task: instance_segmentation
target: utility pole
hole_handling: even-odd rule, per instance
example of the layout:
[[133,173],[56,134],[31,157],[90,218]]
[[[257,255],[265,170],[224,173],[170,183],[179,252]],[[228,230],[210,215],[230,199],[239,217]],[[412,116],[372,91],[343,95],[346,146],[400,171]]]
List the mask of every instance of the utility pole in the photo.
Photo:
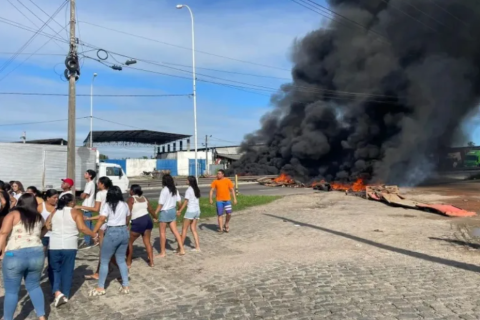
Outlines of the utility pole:
[[206,172],[207,176],[209,174],[208,159],[208,135],[206,135],[205,138],[205,160]]
[[70,0],[70,37],[69,52],[65,64],[66,66],[65,75],[68,79],[69,85],[68,112],[68,133],[67,156],[67,177],[75,180],[75,160],[76,152],[75,148],[76,120],[76,82],[80,74],[77,51],[77,40],[75,34],[75,0]]

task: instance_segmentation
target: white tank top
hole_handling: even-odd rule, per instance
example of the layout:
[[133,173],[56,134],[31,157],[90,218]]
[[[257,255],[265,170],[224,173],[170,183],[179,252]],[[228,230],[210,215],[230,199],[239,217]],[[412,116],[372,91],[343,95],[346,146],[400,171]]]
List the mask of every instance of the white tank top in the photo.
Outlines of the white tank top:
[[35,224],[33,229],[29,233],[26,229],[22,221],[13,226],[10,236],[7,243],[6,249],[5,251],[19,250],[20,249],[34,247],[43,247],[42,243],[40,238],[42,229],[44,224],[43,221],[39,222]]
[[[44,203],[43,201],[42,206],[43,208],[41,213],[42,217],[44,220],[45,223],[51,213],[47,210],[45,201]],[[43,236],[45,237],[49,237],[51,233],[50,231]]]
[[57,210],[54,214],[52,220],[52,230],[50,236],[49,250],[78,249],[78,242],[77,238],[79,233],[77,227],[76,222],[73,220],[71,212],[72,208],[66,207],[61,210]]
[[[136,196],[133,196],[134,202],[131,213],[132,217],[130,218],[133,220],[146,215],[149,214],[148,209],[148,202],[145,197],[138,198],[140,197]],[[138,202],[137,199],[140,199],[143,198],[145,202]]]

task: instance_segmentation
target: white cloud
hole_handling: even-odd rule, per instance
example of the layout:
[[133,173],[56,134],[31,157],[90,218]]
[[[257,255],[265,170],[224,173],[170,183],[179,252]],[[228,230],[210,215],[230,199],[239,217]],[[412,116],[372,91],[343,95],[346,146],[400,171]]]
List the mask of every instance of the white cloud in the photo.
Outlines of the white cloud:
[[[286,3],[276,3],[260,6],[240,5],[236,2],[222,1],[202,4],[196,3],[190,4],[195,14],[196,45],[197,50],[289,69],[288,54],[293,39],[304,34],[320,24],[320,19],[302,8]],[[141,6],[131,0],[107,3],[90,0],[77,2],[78,19],[185,47],[190,48],[190,17],[188,11],[175,9],[176,1],[143,1]],[[261,115],[267,110],[270,98],[198,82],[198,129],[200,140],[207,133],[229,141],[240,141],[244,135],[256,129]],[[186,97],[170,98],[99,98],[95,99],[95,116],[139,127],[181,133],[193,133],[192,100]],[[191,82],[133,70],[114,71],[100,65],[96,61],[85,60],[82,75],[77,87],[77,93],[88,93],[92,72],[100,72],[95,84],[95,93],[149,94],[170,93],[191,93]],[[111,51],[150,60],[191,65],[191,52],[173,47],[97,28],[80,22],[79,37],[84,41]],[[67,93],[67,86],[55,72],[63,72],[63,56],[34,56],[0,83],[2,91],[48,92]],[[67,118],[67,97],[0,96],[1,124]],[[272,76],[289,77],[289,72],[261,67],[203,54],[197,52],[197,66],[202,67]],[[30,126],[0,127],[1,140],[17,140],[23,130],[27,130],[27,137],[38,138],[66,137],[66,123],[60,123]],[[31,37],[33,33],[0,23],[2,52],[14,52]],[[237,81],[277,88],[283,81],[220,73],[198,69],[198,72]],[[0,16],[33,27],[31,23],[8,4],[4,2]],[[190,73],[183,73],[139,62],[135,67],[189,77]],[[53,13],[63,1],[57,0],[41,0],[35,2],[48,13]],[[77,116],[89,116],[89,98],[78,97],[77,102]],[[88,132],[88,119],[77,122],[77,142],[82,141]],[[55,45],[52,41],[39,52],[64,53],[68,49],[66,44]],[[124,130],[129,128],[95,120],[95,128],[106,130]],[[131,151],[108,148],[111,154],[131,156],[146,151],[135,149]],[[45,43],[47,38],[39,36],[23,52],[32,52]],[[65,11],[56,16],[58,23],[65,26]],[[33,6],[28,6],[41,18],[46,20],[46,16]],[[27,11],[22,9],[38,25],[42,24]],[[232,112],[232,108],[242,108],[247,112]],[[49,26],[58,31],[60,27],[52,22]],[[27,57],[20,56],[11,67]],[[47,27],[43,32],[54,33]],[[66,38],[66,34],[63,30],[59,35]],[[0,59],[9,58],[0,54]]]

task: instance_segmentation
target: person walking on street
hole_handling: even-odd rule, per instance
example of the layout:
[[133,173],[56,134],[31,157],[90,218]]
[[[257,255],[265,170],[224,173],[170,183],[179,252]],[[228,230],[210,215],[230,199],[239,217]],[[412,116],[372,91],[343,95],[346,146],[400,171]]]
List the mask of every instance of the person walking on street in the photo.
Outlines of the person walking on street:
[[198,238],[197,227],[200,216],[200,206],[199,202],[201,194],[197,182],[196,178],[193,176],[188,176],[187,181],[189,186],[185,193],[185,199],[179,211],[180,216],[182,212],[187,206],[187,209],[184,217],[182,233],[182,244],[185,245],[186,235],[187,237],[188,228],[190,228],[195,242],[195,249],[192,251],[200,251],[199,236]]
[[[41,275],[43,270],[45,256],[41,238],[46,231],[42,217],[37,211],[38,204],[34,195],[30,194],[26,194],[19,198],[16,206],[5,218],[0,233],[0,248],[4,248],[6,243],[6,248],[3,254],[2,272],[5,292],[3,320],[13,320],[15,311],[18,303],[18,296],[22,280],[23,279],[36,313],[39,320],[45,320],[45,302],[43,293],[40,284]],[[10,236],[7,243],[8,234]]]
[[[225,177],[225,171],[221,169],[217,173],[217,179],[213,181],[211,185],[210,196],[210,204],[214,205],[213,204],[213,197],[214,191],[216,194],[216,205],[218,220],[218,232],[221,233],[224,231],[228,233],[230,229],[229,228],[229,224],[231,219],[232,211],[232,206],[230,192],[233,198],[233,204],[237,204],[236,194],[235,193],[234,186],[231,180]],[[223,220],[223,216],[226,212],[226,220],[224,226]]]
[[59,198],[60,198],[66,194],[70,194],[74,195],[72,188],[74,184],[74,182],[72,179],[68,178],[64,179],[62,179],[61,190],[62,188],[62,193],[60,193]]
[[122,286],[119,291],[124,294],[129,294],[129,288],[128,270],[126,262],[126,256],[129,240],[128,224],[129,224],[131,215],[128,206],[124,201],[122,192],[118,186],[114,186],[108,190],[107,195],[106,204],[100,213],[100,217],[93,232],[96,234],[103,224],[107,223],[107,228],[101,248],[101,260],[98,287],[90,291],[89,296],[100,296],[106,294],[105,287],[105,283],[108,273],[110,260],[114,255],[119,268],[122,280]]
[[143,192],[139,184],[133,184],[130,189],[130,197],[127,202],[132,215],[131,222],[129,245],[127,264],[128,268],[131,267],[133,255],[133,244],[141,235],[144,243],[148,258],[148,263],[150,267],[154,267],[153,254],[153,249],[151,243],[151,234],[153,227],[153,223],[150,214],[154,219],[158,219],[154,214],[154,210],[147,198],[143,196]]
[[158,257],[166,257],[166,230],[167,224],[174,235],[178,244],[178,248],[177,253],[180,255],[184,255],[185,253],[182,241],[177,229],[176,223],[177,213],[177,207],[181,202],[181,198],[174,182],[173,177],[169,174],[165,174],[162,179],[163,188],[160,194],[157,208],[154,215],[158,217],[159,224],[160,240],[160,252]]
[[[98,191],[95,198],[95,206],[93,207],[75,206],[75,208],[87,211],[101,213],[105,205],[108,191],[113,185],[111,179],[107,177],[102,177],[98,179],[97,185]],[[93,275],[85,275],[85,280],[98,280],[99,276],[100,264],[100,255],[99,260],[96,271]],[[102,246],[104,235],[107,225],[104,223],[98,231],[99,237],[99,241],[98,243],[100,247]],[[97,220],[101,217],[99,215],[89,218],[85,218],[86,221],[92,222]],[[112,263],[116,262],[115,261],[112,256]]]
[[[87,182],[85,186],[84,191],[81,195],[81,199],[83,199],[82,206],[85,207],[94,207],[95,203],[95,185],[94,180],[96,176],[96,172],[93,170],[87,170],[84,175],[84,177]],[[88,210],[84,210],[84,216],[87,218],[85,222],[87,226],[91,231],[93,228],[93,222],[87,219],[92,217],[92,212]],[[85,246],[88,247],[93,244],[90,236],[86,235],[84,236]]]
[[85,224],[82,210],[73,209],[75,202],[73,194],[65,194],[58,202],[56,211],[51,214],[46,223],[47,228],[51,230],[50,239],[50,245],[48,253],[49,257],[49,263],[53,271],[53,278],[52,291],[55,297],[54,303],[55,307],[67,302],[70,296],[76,256],[78,248],[78,237],[79,231],[96,239],[99,235],[91,231]]

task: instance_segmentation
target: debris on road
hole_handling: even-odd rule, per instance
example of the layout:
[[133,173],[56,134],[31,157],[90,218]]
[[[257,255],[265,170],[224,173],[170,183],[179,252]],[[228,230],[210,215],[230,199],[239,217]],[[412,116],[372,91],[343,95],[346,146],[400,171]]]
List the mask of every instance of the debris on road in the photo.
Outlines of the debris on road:
[[357,179],[354,183],[326,182],[324,180],[307,185],[294,179],[283,172],[281,175],[275,178],[269,177],[263,177],[257,180],[258,183],[270,187],[290,187],[294,188],[309,187],[319,191],[344,191],[346,195],[355,195],[370,200],[380,201],[393,206],[397,206],[406,208],[433,212],[445,215],[451,217],[471,217],[476,215],[475,212],[464,210],[449,204],[434,204],[424,203],[408,199],[400,194],[399,186],[373,185],[366,185],[362,179]]
[[401,195],[398,186],[366,186],[366,198],[372,200],[384,202],[391,205],[420,210],[431,211],[451,217],[471,217],[476,215],[476,213],[464,210],[454,206],[446,204],[428,204],[410,200]]

